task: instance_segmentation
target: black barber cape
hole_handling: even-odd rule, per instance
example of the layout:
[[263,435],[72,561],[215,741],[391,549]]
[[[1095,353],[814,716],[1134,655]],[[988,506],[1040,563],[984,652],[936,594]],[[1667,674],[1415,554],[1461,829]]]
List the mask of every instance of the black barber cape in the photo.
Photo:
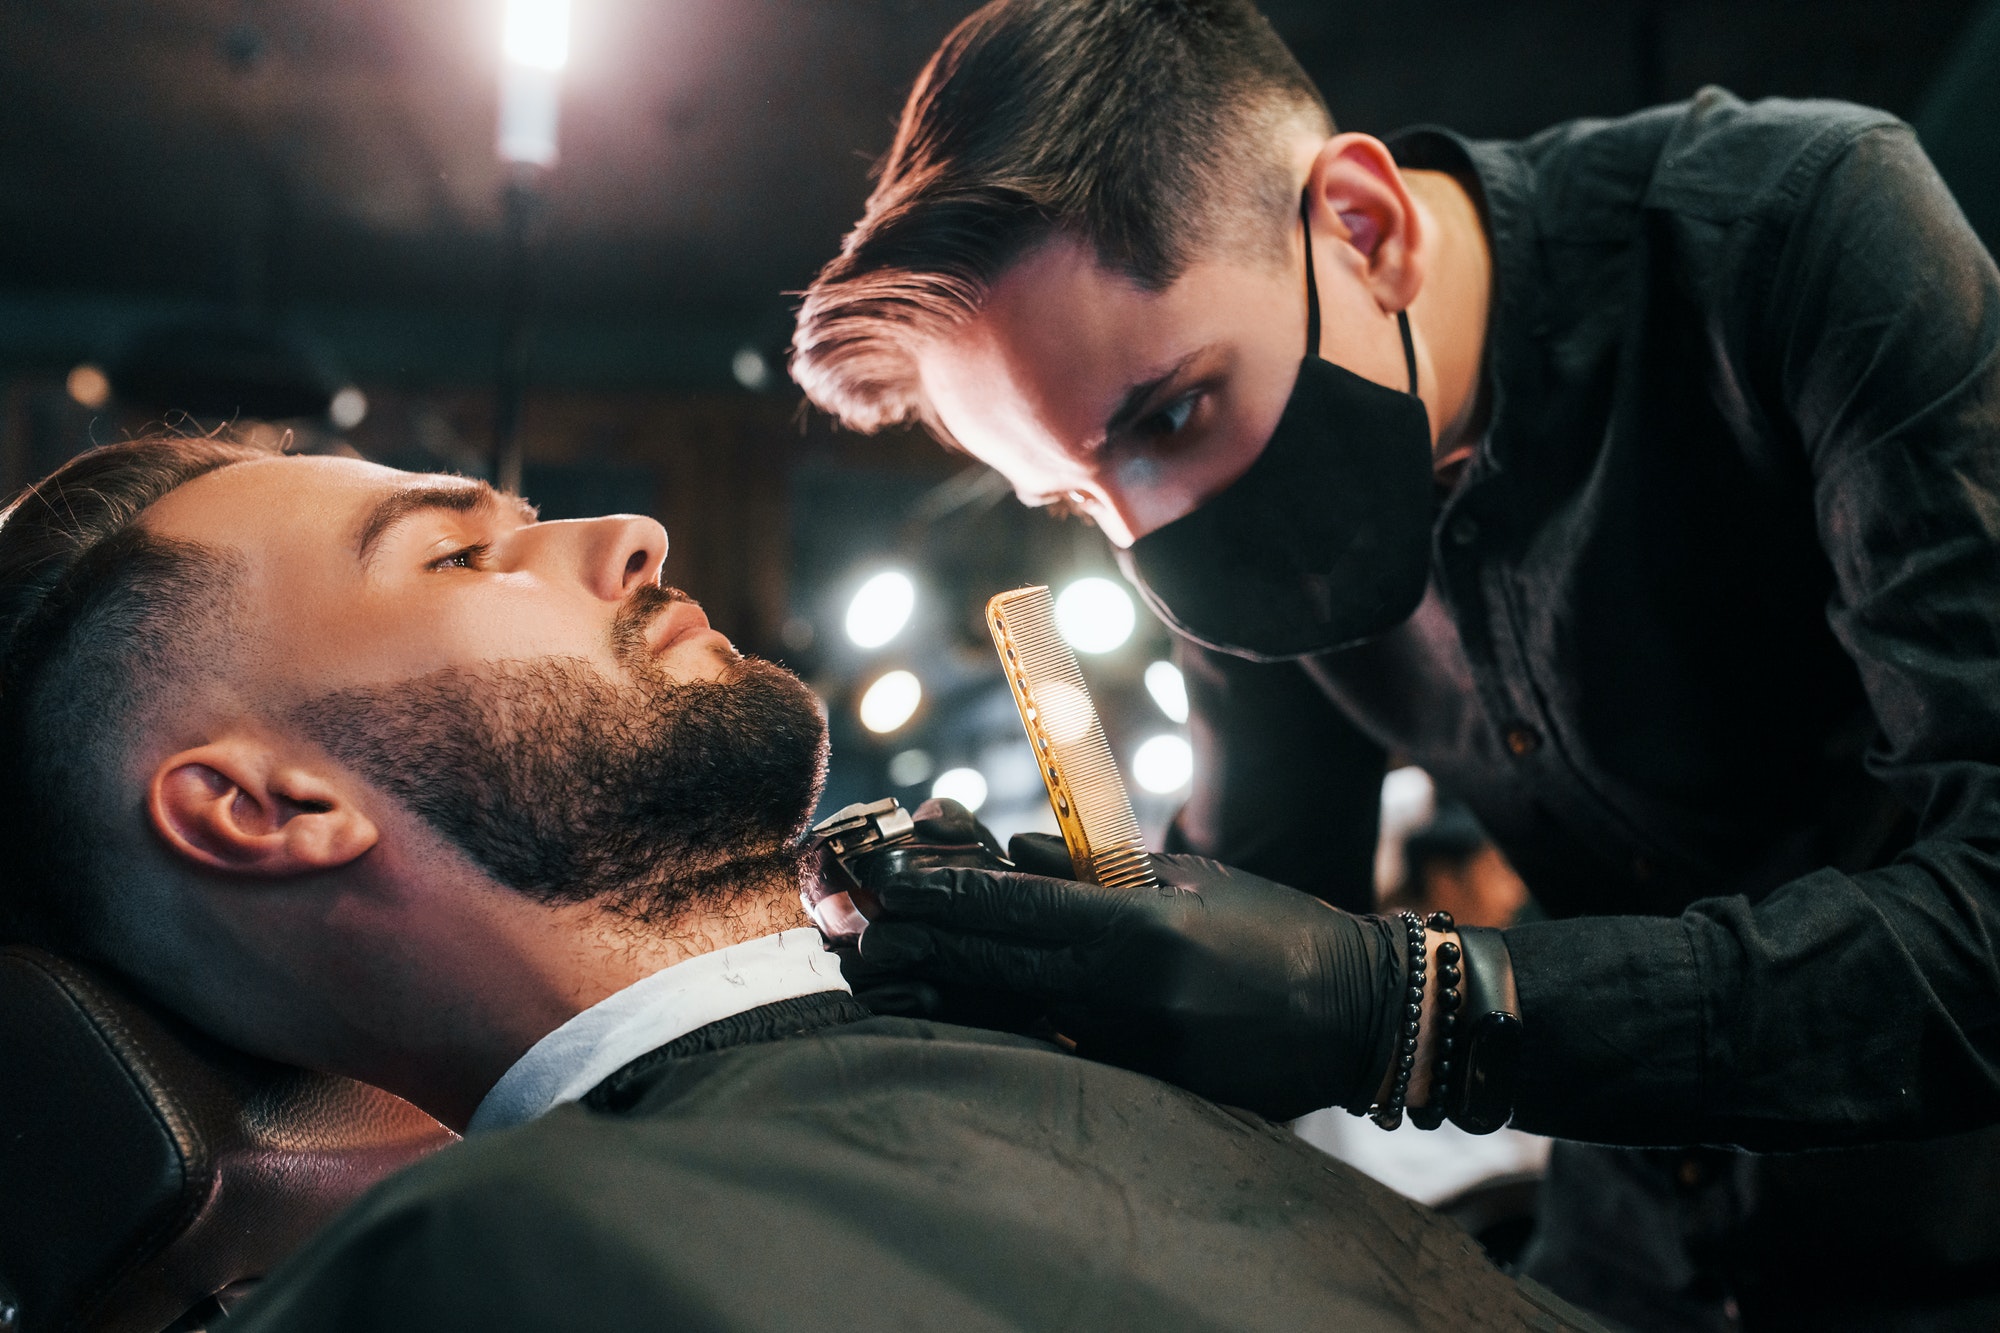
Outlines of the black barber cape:
[[1562,1329],[1591,1326],[1552,1298],[1502,1276],[1462,1231],[1255,1117],[1240,1117],[1158,1082],[1078,1059],[1027,1039],[903,1019],[873,1018],[840,993],[782,1002],[703,1028],[626,1067],[586,1098],[523,1127],[470,1138],[382,1185],[273,1277],[229,1326],[231,1333],[556,1330],[1049,1330]]
[[[1366,910],[1384,759],[1420,764],[1471,807],[1553,917],[1509,932],[1527,1033],[1516,1126],[1608,1145],[1734,1144],[1767,1151],[1943,1135],[2000,1122],[2000,278],[1906,126],[1883,114],[1837,103],[1743,102],[1711,89],[1688,103],[1501,144],[1418,130],[1391,142],[1403,165],[1454,172],[1481,201],[1494,260],[1485,439],[1439,507],[1428,596],[1411,622],[1375,643],[1296,664],[1258,665],[1206,652],[1186,653],[1198,785],[1176,828],[1180,845]],[[1572,1232],[1631,1252],[1645,1212],[1724,1268],[1794,1260],[1803,1286],[1838,1304],[1864,1283],[1919,1302],[1971,1283],[2000,1291],[2000,1134],[1944,1145],[1742,1164],[1681,1158],[1619,1185],[1557,1156]],[[1719,1175],[1743,1185],[1719,1201],[1706,1192]]]

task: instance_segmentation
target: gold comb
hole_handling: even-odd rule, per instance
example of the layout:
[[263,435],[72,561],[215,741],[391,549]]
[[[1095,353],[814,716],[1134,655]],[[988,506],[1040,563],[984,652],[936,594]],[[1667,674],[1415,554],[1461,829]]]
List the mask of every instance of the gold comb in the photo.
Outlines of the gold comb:
[[1115,888],[1154,888],[1157,884],[1130,801],[1074,655],[1057,630],[1049,588],[1038,585],[1000,594],[988,600],[986,617],[1073,864],[1091,882]]

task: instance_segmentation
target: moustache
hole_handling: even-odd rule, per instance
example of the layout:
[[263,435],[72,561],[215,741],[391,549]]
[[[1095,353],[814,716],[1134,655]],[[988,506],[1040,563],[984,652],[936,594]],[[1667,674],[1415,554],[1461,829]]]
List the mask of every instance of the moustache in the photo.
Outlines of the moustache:
[[693,599],[679,589],[659,584],[643,584],[631,592],[616,614],[610,630],[611,643],[618,660],[629,663],[646,657],[645,631],[653,620],[668,607],[681,602],[698,605]]

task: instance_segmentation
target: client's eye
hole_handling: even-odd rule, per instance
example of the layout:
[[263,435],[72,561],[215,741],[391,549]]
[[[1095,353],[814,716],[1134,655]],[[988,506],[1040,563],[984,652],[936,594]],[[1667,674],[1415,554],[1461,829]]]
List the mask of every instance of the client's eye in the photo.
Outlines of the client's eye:
[[427,565],[427,569],[436,570],[455,568],[476,570],[484,567],[490,552],[490,544],[481,542],[464,547],[432,561]]

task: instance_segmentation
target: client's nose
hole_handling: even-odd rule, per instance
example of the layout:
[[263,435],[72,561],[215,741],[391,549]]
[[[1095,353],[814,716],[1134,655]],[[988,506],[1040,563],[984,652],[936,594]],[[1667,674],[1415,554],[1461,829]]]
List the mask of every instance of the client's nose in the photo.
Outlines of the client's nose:
[[574,526],[579,543],[584,581],[595,595],[607,601],[621,601],[639,584],[657,583],[668,548],[668,534],[661,524],[650,518],[633,515],[618,515],[575,521]]

